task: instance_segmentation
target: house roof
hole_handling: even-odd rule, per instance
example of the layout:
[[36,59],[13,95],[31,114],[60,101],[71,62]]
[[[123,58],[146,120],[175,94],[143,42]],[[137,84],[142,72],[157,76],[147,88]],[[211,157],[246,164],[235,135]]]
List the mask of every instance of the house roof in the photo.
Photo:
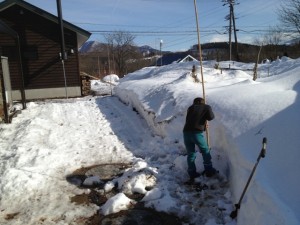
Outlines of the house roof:
[[[29,3],[22,0],[6,0],[0,3],[0,13],[3,12],[16,5],[42,17],[52,22],[57,24],[59,23],[58,18],[58,17],[51,14]],[[91,33],[64,20],[63,23],[64,28],[66,28],[76,33],[77,37],[77,39],[78,49],[82,44],[87,41],[91,34]]]
[[194,61],[199,61],[190,55],[187,55],[187,56],[179,61],[177,62],[181,62]]
[[156,65],[160,66],[162,65],[160,64],[165,65],[171,64],[175,62],[191,61],[197,61],[196,59],[191,56],[186,52],[176,52],[178,53],[173,53],[165,54],[156,61]]

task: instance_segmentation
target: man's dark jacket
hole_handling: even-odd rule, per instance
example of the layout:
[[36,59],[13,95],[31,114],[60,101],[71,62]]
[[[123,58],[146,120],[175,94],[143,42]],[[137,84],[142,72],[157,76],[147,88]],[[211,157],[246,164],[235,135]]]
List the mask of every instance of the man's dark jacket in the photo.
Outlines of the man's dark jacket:
[[189,107],[187,111],[186,122],[183,131],[186,132],[205,131],[206,127],[206,123],[207,119],[209,121],[213,119],[214,119],[214,114],[210,106],[206,104],[200,103],[202,104],[194,104]]

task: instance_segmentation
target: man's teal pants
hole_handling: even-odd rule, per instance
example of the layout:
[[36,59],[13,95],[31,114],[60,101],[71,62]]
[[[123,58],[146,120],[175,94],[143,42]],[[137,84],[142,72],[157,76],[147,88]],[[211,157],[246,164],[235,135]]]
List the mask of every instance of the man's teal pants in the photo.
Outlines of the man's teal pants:
[[196,176],[196,167],[195,163],[196,155],[196,151],[195,146],[198,146],[203,158],[203,162],[205,170],[208,171],[212,169],[211,154],[203,133],[203,132],[198,131],[200,132],[183,132],[184,142],[187,151],[187,155],[188,173],[191,178]]

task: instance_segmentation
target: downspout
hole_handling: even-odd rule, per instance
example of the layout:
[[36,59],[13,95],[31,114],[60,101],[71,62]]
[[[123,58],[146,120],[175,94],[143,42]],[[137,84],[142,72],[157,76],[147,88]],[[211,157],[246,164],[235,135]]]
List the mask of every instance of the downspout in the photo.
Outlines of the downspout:
[[62,15],[61,1],[59,0],[57,0],[57,6],[58,20],[60,31],[61,50],[61,55],[60,53],[61,59],[63,70],[65,86],[65,90],[66,98],[68,98],[67,85],[66,75],[65,70],[65,66],[64,62],[67,58],[67,55],[65,51],[64,31],[64,29]]
[[23,109],[26,109],[26,100],[25,91],[24,78],[23,67],[21,54],[20,43],[19,36],[17,33],[16,43],[17,41],[17,46],[19,54],[20,67],[19,70],[20,68],[21,80],[21,96]]

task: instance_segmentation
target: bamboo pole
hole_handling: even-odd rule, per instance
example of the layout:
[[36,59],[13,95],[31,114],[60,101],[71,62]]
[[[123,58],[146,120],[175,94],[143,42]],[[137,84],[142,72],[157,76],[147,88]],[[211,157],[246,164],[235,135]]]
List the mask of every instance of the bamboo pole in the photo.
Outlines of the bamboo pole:
[[[199,56],[200,68],[201,74],[202,88],[202,92],[205,105],[206,104],[205,89],[204,82],[203,71],[202,54],[201,46],[200,41],[200,34],[198,18],[198,13],[196,0],[194,0],[194,4],[196,20],[197,32],[198,42]],[[206,134],[207,144],[209,147],[210,142],[209,137],[209,130],[208,123],[207,121],[206,128]]]

